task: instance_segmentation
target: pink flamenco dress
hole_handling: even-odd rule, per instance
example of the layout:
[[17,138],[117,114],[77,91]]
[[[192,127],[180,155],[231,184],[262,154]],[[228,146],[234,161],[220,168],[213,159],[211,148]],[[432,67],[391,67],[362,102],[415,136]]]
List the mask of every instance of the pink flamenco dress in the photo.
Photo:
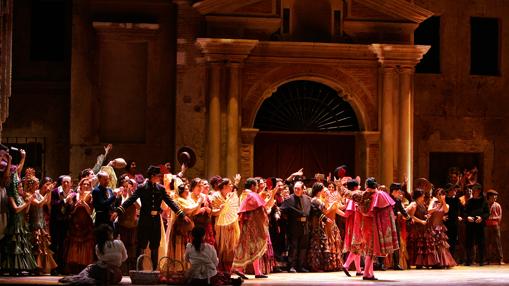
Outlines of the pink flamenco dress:
[[368,192],[367,190],[363,195],[363,201],[360,208],[363,215],[361,226],[365,243],[364,247],[365,263],[364,277],[374,277],[373,270],[373,258],[378,257],[385,256],[392,253],[399,248],[395,219],[392,207],[395,203],[393,199],[386,193],[382,191]]
[[249,192],[241,203],[239,211],[240,233],[239,242],[234,254],[233,268],[239,268],[244,269],[248,264],[253,264],[255,272],[259,272],[257,268],[260,265],[256,265],[267,251],[269,234],[268,229],[268,217],[265,208],[266,203],[257,193]]

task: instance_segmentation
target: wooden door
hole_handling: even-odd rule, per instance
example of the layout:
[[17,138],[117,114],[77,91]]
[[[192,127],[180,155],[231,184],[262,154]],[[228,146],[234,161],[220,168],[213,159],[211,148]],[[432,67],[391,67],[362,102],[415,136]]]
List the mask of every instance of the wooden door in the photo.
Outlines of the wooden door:
[[266,178],[272,176],[284,178],[303,167],[306,179],[312,179],[315,173],[322,173],[326,175],[340,165],[345,164],[352,173],[355,168],[355,136],[351,134],[346,135],[322,133],[301,133],[279,132],[262,132],[258,133],[255,139],[254,166],[254,175]]

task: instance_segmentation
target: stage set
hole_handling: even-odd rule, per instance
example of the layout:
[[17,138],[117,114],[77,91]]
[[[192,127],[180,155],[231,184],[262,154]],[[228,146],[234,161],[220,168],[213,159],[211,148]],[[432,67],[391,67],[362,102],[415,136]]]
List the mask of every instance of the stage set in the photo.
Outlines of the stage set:
[[[243,285],[318,285],[428,285],[509,285],[509,266],[493,266],[474,267],[459,266],[446,270],[416,270],[394,271],[384,271],[376,272],[377,277],[381,280],[375,281],[363,281],[361,277],[354,277],[348,278],[341,272],[303,273],[298,273],[294,274],[286,273],[270,274],[268,279],[253,279],[245,280]],[[60,277],[48,276],[41,276],[37,277],[0,277],[0,285],[66,285],[57,282]],[[120,285],[131,285],[129,277],[125,276]]]

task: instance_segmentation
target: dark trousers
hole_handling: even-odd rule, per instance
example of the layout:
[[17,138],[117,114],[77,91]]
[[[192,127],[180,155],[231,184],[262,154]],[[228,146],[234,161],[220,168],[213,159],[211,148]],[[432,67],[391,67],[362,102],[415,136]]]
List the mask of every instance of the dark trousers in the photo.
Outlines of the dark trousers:
[[54,253],[54,257],[55,261],[58,265],[56,270],[59,272],[63,272],[66,265],[65,260],[65,241],[67,234],[68,225],[67,221],[62,221],[55,219],[52,221],[50,221],[50,229],[51,243],[50,248]]
[[484,264],[484,253],[485,243],[484,224],[468,223],[466,229],[466,249],[467,259],[466,263],[469,264],[473,263],[474,245],[477,246],[477,257],[480,264]]
[[110,219],[110,215],[109,212],[99,211],[101,212],[96,212],[94,224],[95,227],[97,227],[102,224],[106,224],[113,228],[113,224]]
[[160,243],[161,235],[161,231],[160,216],[140,215],[138,222],[137,237],[137,257],[142,254],[148,243],[151,251],[151,259],[153,270],[157,269],[158,263],[158,250]]
[[450,223],[452,222],[445,223],[445,225],[447,229],[448,242],[450,247],[449,246],[449,251],[454,258],[455,256],[457,243],[458,241],[458,221]]
[[309,243],[309,231],[307,222],[291,222],[288,232],[289,248],[288,266],[289,268],[293,267],[302,268],[305,266],[307,251]]

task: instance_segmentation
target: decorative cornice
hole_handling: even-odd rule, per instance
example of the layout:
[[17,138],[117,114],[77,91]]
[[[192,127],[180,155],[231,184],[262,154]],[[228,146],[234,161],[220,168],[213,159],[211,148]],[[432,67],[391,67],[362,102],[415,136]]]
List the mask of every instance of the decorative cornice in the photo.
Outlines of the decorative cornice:
[[265,31],[267,33],[272,34],[280,28],[281,24],[281,19],[278,17],[249,17],[241,16],[211,15],[205,16],[207,24],[216,25],[225,25],[239,27],[244,27],[251,30]]
[[406,0],[353,0],[365,6],[385,14],[389,15],[393,17],[406,19],[416,23],[420,23],[433,15],[433,12],[416,5]]
[[422,59],[423,55],[427,53],[431,46],[417,45],[404,45],[382,44],[371,44],[370,48],[377,56],[379,61],[383,66],[388,67],[400,66],[401,67],[414,67]]
[[216,12],[220,12],[224,10],[232,11],[248,5],[263,1],[264,0],[204,0],[194,4],[193,6],[200,14],[205,15]]
[[258,58],[263,57],[286,58],[298,58],[302,59],[306,58],[320,60],[318,59],[335,60],[376,60],[377,58],[370,49],[370,45],[360,44],[330,43],[300,42],[275,42],[260,42],[252,52],[251,55]]
[[204,55],[207,61],[211,62],[218,61],[224,61],[241,62],[250,54],[253,49],[259,42],[258,40],[230,39],[199,38],[196,41],[196,45],[201,51]]
[[107,22],[93,22],[92,24],[94,29],[99,30],[138,30],[151,31],[155,31],[159,29],[159,24],[155,23],[129,23]]

